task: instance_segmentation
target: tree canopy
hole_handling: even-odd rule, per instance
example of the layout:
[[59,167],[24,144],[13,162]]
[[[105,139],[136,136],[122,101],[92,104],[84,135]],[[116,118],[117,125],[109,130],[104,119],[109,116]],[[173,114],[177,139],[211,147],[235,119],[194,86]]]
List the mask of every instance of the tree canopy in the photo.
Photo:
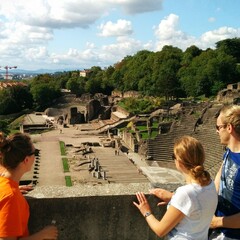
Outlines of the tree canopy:
[[228,84],[240,82],[240,38],[233,38],[220,41],[216,43],[216,49],[209,49],[203,50],[193,45],[188,47],[185,51],[173,46],[164,46],[161,51],[154,52],[147,50],[142,50],[131,56],[127,56],[112,66],[103,69],[98,66],[93,66],[89,69],[87,77],[82,77],[79,70],[64,72],[58,72],[54,74],[42,74],[37,76],[29,82],[29,87],[16,87],[0,90],[0,96],[1,100],[0,105],[0,114],[7,114],[19,111],[28,108],[33,108],[37,110],[43,110],[54,102],[55,99],[61,96],[61,89],[64,88],[69,90],[77,96],[87,93],[95,94],[100,92],[104,94],[110,95],[113,90],[126,91],[138,91],[144,96],[164,97],[166,100],[188,96],[195,97],[202,95],[207,97],[214,96]]

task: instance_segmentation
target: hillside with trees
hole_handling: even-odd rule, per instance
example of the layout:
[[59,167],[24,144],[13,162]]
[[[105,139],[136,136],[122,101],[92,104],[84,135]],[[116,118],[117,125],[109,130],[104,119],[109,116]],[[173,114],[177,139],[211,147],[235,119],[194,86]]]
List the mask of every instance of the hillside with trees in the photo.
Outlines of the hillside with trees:
[[[0,91],[0,115],[8,114],[18,112],[24,109],[29,109],[41,111],[52,105],[61,94],[61,89],[68,89],[78,97],[85,93],[100,93],[110,95],[113,90],[126,91],[138,91],[143,96],[162,98],[166,100],[202,96],[209,97],[214,96],[230,83],[240,82],[240,38],[233,38],[220,41],[216,43],[216,49],[210,49],[202,50],[195,46],[188,47],[185,51],[173,46],[164,46],[161,51],[155,52],[144,50],[138,52],[132,56],[127,56],[119,62],[104,69],[97,66],[90,67],[89,75],[85,77],[80,76],[79,71],[63,72],[58,72],[54,74],[45,74],[36,76],[34,79],[28,82],[28,87],[15,87],[4,89]],[[149,108],[148,103],[144,103],[147,107]]]

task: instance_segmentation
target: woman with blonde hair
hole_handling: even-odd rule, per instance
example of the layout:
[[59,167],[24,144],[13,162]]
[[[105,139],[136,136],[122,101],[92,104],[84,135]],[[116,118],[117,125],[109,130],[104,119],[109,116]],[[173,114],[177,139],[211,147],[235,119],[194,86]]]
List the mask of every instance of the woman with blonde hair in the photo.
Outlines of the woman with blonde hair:
[[160,237],[168,235],[168,239],[183,239],[206,240],[208,239],[208,232],[211,220],[216,209],[217,203],[217,195],[214,183],[211,179],[210,175],[204,168],[205,154],[202,144],[195,138],[188,136],[184,136],[177,140],[174,145],[174,152],[173,157],[177,170],[182,173],[186,181],[186,185],[179,187],[174,193],[161,189],[154,189],[149,192],[160,198],[163,202],[158,205],[168,204],[167,210],[166,212],[161,220],[156,219],[151,210],[145,195],[141,192],[136,194],[138,201],[133,204],[138,208],[152,230]]

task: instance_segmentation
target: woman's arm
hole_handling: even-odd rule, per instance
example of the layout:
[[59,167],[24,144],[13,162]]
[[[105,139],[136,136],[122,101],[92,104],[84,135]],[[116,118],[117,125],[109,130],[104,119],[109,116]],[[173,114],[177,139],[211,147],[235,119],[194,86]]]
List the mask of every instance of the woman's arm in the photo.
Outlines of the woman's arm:
[[139,204],[135,202],[133,202],[135,206],[139,209],[143,216],[145,216],[147,222],[150,227],[159,237],[163,237],[164,236],[168,233],[183,219],[185,215],[180,211],[174,207],[170,205],[165,214],[161,220],[156,219],[154,215],[152,214],[151,214],[146,217],[146,213],[151,213],[151,210],[147,200],[144,194],[144,193],[141,192],[136,194]]
[[146,220],[151,229],[160,237],[162,237],[166,235],[183,219],[185,215],[179,210],[176,208],[170,205],[163,217],[160,221],[158,220],[152,215],[146,218]]
[[222,168],[222,164],[217,174],[216,175],[214,183],[215,182],[216,191],[218,192],[219,191],[220,183]]

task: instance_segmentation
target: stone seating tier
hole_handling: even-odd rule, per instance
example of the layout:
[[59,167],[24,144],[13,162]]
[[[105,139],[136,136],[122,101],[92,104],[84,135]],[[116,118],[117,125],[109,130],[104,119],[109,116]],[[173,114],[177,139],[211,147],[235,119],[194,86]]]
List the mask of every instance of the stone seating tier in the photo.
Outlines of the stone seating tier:
[[197,118],[192,115],[186,114],[181,117],[181,121],[177,124],[173,124],[172,128],[170,132],[166,134],[160,134],[153,140],[148,140],[148,156],[151,156],[153,161],[166,161],[173,162],[171,157],[173,149],[174,140],[184,135],[189,135],[194,137],[201,141],[204,147],[206,155],[206,159],[205,166],[212,176],[214,177],[221,164],[223,152],[223,148],[220,143],[219,138],[216,132],[215,127],[216,119],[215,117],[221,106],[222,105],[217,104],[207,108],[204,112],[202,116],[202,123],[196,126],[195,125]]

